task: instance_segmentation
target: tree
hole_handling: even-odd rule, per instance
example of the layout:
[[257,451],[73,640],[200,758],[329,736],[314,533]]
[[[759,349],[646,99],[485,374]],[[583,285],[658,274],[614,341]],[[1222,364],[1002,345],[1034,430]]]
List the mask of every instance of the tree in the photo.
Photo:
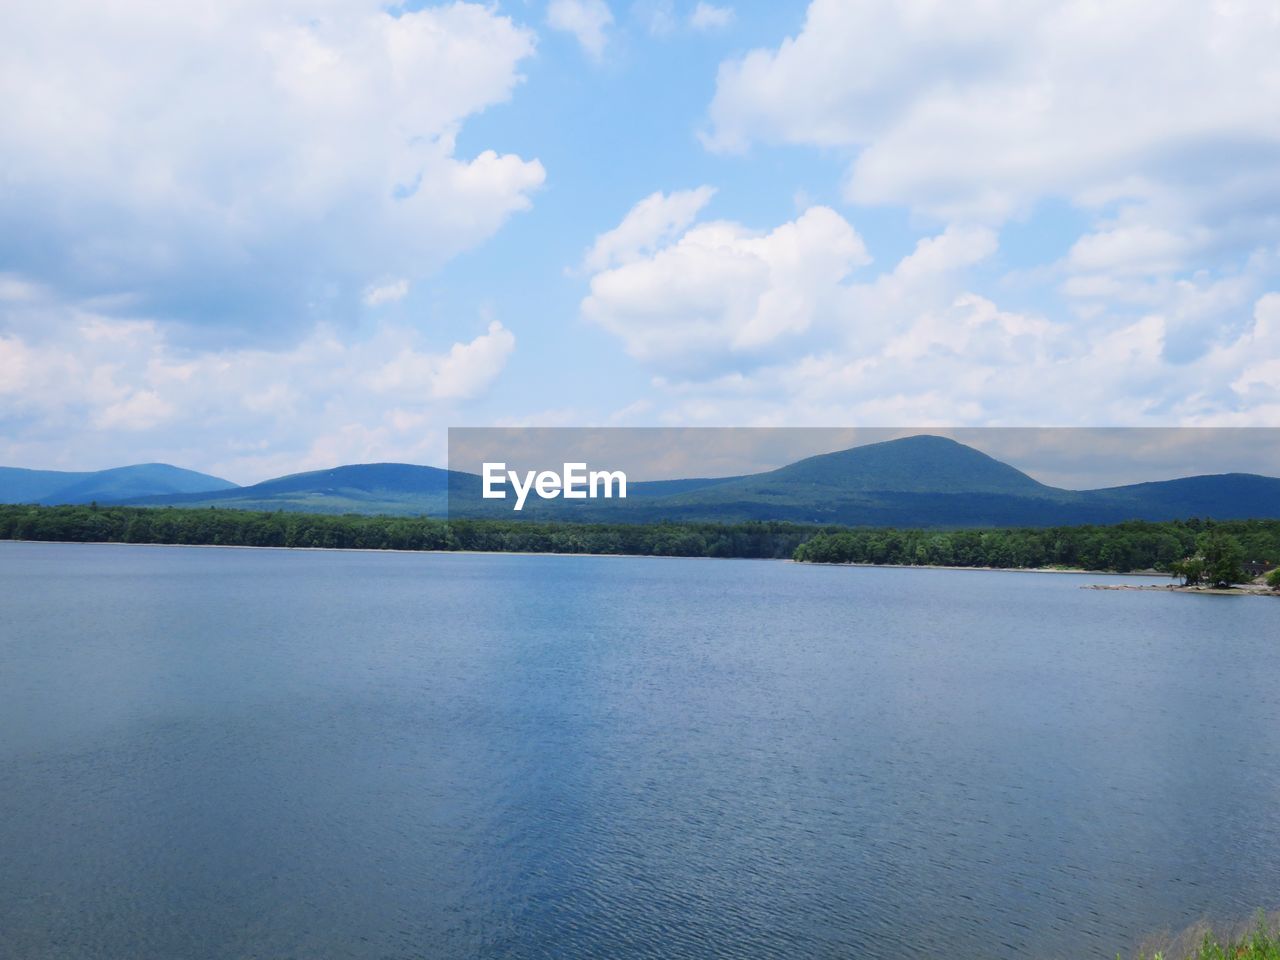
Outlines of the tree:
[[1207,581],[1215,587],[1225,587],[1242,582],[1245,578],[1242,567],[1243,551],[1238,541],[1215,527],[1197,539],[1204,562],[1204,574]]
[[1183,586],[1190,586],[1200,584],[1204,578],[1205,565],[1202,556],[1192,556],[1169,564],[1170,573],[1174,576],[1183,577]]
[[1280,567],[1277,567],[1268,574],[1266,581],[1267,585],[1274,590],[1280,591]]

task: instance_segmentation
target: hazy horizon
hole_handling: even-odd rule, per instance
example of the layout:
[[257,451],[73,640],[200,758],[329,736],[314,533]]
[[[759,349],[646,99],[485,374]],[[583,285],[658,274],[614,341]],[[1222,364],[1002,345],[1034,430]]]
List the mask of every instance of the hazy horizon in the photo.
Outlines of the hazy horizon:
[[[1082,490],[1208,474],[1249,473],[1280,478],[1280,429],[1258,428],[705,428],[455,428],[451,434],[484,438],[475,450],[458,449],[450,455],[471,463],[484,451],[484,458],[550,462],[591,456],[627,470],[632,481],[728,477],[771,470],[810,457],[905,437],[931,435],[953,439],[1012,466],[1043,483],[1067,489]],[[401,463],[478,473],[478,465],[450,467],[448,457],[441,463],[387,460],[334,463],[314,470],[373,463]],[[284,473],[244,480],[219,477],[245,487],[292,474]],[[108,466],[65,471],[79,474],[143,464],[112,463]],[[40,471],[48,468],[2,463],[1,467]],[[187,464],[162,460],[148,462],[192,470]]]

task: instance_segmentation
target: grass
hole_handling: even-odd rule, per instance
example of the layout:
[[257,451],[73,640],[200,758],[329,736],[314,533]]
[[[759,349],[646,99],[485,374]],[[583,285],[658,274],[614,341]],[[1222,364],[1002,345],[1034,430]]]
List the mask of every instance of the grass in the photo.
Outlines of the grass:
[[1203,925],[1189,929],[1173,939],[1167,939],[1156,947],[1148,946],[1137,954],[1138,960],[1280,960],[1280,924],[1276,915],[1269,918],[1260,910],[1252,927],[1236,933],[1218,933]]

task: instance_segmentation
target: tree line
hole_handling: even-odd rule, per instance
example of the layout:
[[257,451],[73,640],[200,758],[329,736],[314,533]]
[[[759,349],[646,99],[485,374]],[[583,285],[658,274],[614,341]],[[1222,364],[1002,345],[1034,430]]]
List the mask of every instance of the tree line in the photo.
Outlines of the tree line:
[[701,557],[784,558],[807,562],[996,567],[1073,567],[1120,572],[1151,569],[1204,578],[1232,577],[1231,565],[1247,559],[1280,565],[1280,520],[1133,522],[1104,526],[940,530],[818,527],[782,522],[755,521],[733,524],[694,522],[635,524],[584,524],[511,520],[453,520],[375,515],[330,515],[209,508],[161,508],[0,505],[0,539],[364,549],[625,554]]
[[798,547],[794,559],[809,562],[1029,568],[1061,567],[1122,572],[1157,570],[1184,577],[1187,582],[1241,582],[1243,561],[1258,561],[1274,566],[1280,562],[1280,520],[1243,520],[1221,521],[1192,519],[1166,522],[1133,521],[1110,525],[1087,525],[1049,528],[971,529],[948,531],[880,529],[851,529],[818,532]]
[[80,506],[0,506],[0,539],[307,548],[625,554],[708,557],[789,558],[815,528],[780,522],[711,523],[589,524],[511,520],[449,520],[381,515],[338,515],[251,511],[217,508],[156,508]]

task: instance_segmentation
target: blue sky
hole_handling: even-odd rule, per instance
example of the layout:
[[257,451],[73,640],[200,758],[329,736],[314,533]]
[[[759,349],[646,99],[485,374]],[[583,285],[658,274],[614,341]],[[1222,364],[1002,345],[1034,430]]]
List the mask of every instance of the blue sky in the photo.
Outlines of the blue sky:
[[1280,16],[1263,0],[1216,4],[824,0],[791,4],[576,0],[392,7],[363,0],[233,0],[194,12],[137,2],[101,5],[69,1],[0,11],[7,49],[0,90],[0,464],[77,470],[159,459],[249,482],[287,472],[371,459],[442,463],[449,425],[640,426],[1280,426],[1280,372]]

